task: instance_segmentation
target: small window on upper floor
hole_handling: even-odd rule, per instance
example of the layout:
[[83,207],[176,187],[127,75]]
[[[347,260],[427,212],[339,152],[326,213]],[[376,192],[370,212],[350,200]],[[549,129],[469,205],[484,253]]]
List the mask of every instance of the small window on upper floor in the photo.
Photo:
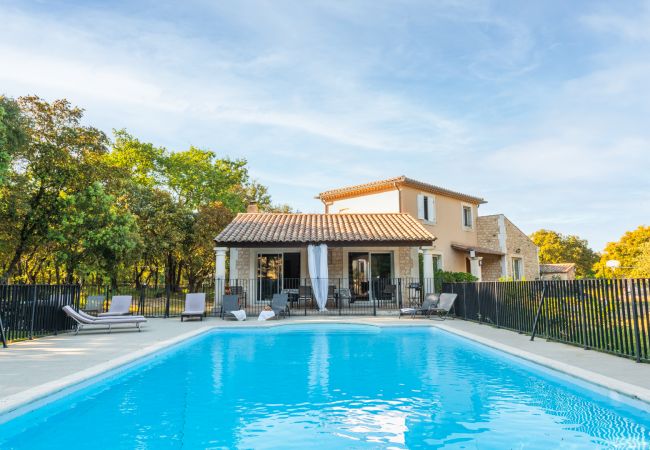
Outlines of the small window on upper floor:
[[472,208],[471,206],[463,205],[462,214],[462,219],[463,227],[466,228],[472,228],[473,226],[473,217]]
[[432,223],[436,223],[436,212],[435,197],[428,195],[418,194],[417,199],[418,205],[418,218]]

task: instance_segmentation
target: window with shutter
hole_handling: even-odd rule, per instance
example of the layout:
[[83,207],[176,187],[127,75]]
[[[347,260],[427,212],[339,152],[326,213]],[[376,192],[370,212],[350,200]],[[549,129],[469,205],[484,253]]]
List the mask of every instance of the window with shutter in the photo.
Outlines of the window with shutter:
[[428,211],[427,220],[431,222],[435,222],[436,220],[435,200],[434,197],[427,197],[427,209]]

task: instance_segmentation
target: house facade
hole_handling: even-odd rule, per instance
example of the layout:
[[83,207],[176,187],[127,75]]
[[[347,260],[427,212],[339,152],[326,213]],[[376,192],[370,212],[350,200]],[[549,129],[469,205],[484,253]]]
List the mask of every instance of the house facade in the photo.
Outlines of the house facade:
[[502,214],[484,216],[478,217],[478,242],[483,248],[492,249],[501,253],[501,256],[489,255],[482,259],[482,270],[484,280],[512,279],[516,281],[523,280],[534,280],[540,278],[540,267],[538,255],[538,248],[531,239],[507,218]]
[[[228,288],[223,291],[236,292],[245,302],[269,300],[276,293],[287,293],[301,297],[302,289],[321,284],[319,273],[326,273],[327,287],[332,295],[347,291],[352,301],[385,300],[401,305],[421,299],[423,294],[434,292],[434,269],[471,273],[480,280],[493,281],[503,277],[534,280],[539,277],[537,248],[527,236],[502,215],[480,217],[477,210],[486,200],[404,177],[390,179],[321,192],[317,197],[324,204],[324,214],[259,213],[254,205],[246,213],[238,215],[216,238],[216,280]],[[314,256],[315,247],[324,248],[323,261]],[[423,262],[423,276],[420,278],[420,254]],[[319,272],[324,264],[327,272]]]
[[540,275],[542,280],[573,280],[576,278],[575,267],[575,263],[558,263],[554,264],[540,264]]
[[[423,247],[431,247],[436,237],[408,214],[391,213],[308,214],[264,213],[251,212],[238,215],[215,239],[217,256],[217,278],[246,297],[244,301],[268,301],[274,294],[284,292],[298,295],[300,288],[313,286],[314,274],[308,246],[326,246],[327,282],[333,294],[345,289],[353,301],[380,299],[389,300],[396,304],[398,295],[397,285],[419,282],[418,251]],[[226,273],[226,255],[229,259],[229,273]],[[408,293],[399,292],[400,301]]]
[[479,206],[487,202],[482,198],[457,192],[402,176],[385,180],[326,191],[319,194],[317,198],[323,202],[326,214],[338,214],[368,212],[385,212],[409,214],[437,238],[432,247],[422,249],[426,261],[430,257],[435,268],[447,271],[471,273],[482,281],[495,281],[501,277],[532,280],[539,278],[539,268],[536,245],[511,222],[502,215],[479,217]]

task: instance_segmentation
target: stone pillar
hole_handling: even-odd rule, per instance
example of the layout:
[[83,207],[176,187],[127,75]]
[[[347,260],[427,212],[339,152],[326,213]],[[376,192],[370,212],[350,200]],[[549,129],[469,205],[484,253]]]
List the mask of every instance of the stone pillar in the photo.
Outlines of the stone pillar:
[[220,305],[224,292],[225,288],[226,270],[226,253],[228,249],[225,247],[214,247],[215,255],[215,312]]
[[483,258],[475,256],[475,252],[471,250],[470,255],[470,270],[472,275],[478,278],[478,281],[482,281],[481,266],[481,262]]
[[433,259],[433,247],[429,246],[425,247],[422,247],[423,255],[423,269],[422,292],[424,295],[435,292],[434,274]]

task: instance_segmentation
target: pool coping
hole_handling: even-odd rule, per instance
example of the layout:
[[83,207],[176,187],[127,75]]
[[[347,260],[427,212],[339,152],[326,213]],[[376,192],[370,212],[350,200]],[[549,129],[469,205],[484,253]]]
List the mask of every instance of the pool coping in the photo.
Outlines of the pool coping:
[[[470,340],[505,353],[534,363],[547,368],[574,378],[588,385],[592,385],[605,390],[606,393],[614,392],[634,401],[640,401],[645,407],[650,408],[650,390],[645,388],[628,383],[585,369],[584,369],[543,356],[539,355],[523,350],[483,337],[447,326],[441,323],[437,324],[432,324],[433,327]],[[621,400],[618,396],[609,394],[608,397],[615,400]]]
[[633,401],[639,401],[650,409],[650,390],[581,368],[523,350],[483,337],[447,326],[443,323],[433,323],[429,321],[400,321],[380,322],[354,318],[336,319],[327,318],[292,321],[231,324],[227,326],[220,324],[211,324],[153,344],[141,349],[84,369],[76,373],[36,386],[0,399],[0,424],[34,410],[59,398],[70,392],[100,381],[141,362],[145,358],[154,357],[184,342],[214,330],[253,329],[313,324],[347,324],[373,326],[381,328],[392,327],[427,327],[441,330],[500,351],[506,354],[531,362],[573,378],[604,391],[607,396],[615,400],[622,400],[615,393]]

